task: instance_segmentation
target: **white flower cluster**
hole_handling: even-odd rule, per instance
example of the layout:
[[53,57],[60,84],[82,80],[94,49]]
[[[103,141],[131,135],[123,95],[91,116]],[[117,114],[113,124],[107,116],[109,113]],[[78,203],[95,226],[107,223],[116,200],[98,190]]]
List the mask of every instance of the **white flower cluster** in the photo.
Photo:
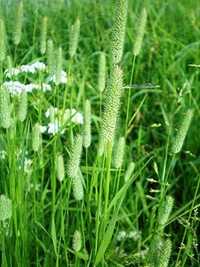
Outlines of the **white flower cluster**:
[[15,68],[6,69],[5,72],[5,76],[8,78],[12,78],[10,77],[16,76],[21,73],[31,73],[33,74],[39,71],[44,71],[46,69],[46,65],[43,63],[38,61],[36,62],[31,64],[23,65],[20,66]]
[[127,239],[134,239],[132,240],[136,241],[141,238],[141,232],[136,230],[135,230],[128,232],[127,232],[123,230],[122,230],[120,231],[119,231],[117,236],[116,238],[118,242],[119,240],[119,242],[124,240]]
[[56,134],[60,132],[62,135],[65,131],[65,129],[63,129],[64,124],[69,121],[75,124],[83,124],[83,120],[84,121],[82,113],[79,112],[75,109],[67,109],[63,111],[62,109],[58,109],[57,107],[54,107],[50,106],[45,113],[45,117],[50,119],[50,121],[46,126],[40,125],[40,132],[42,133],[46,133],[50,135],[52,135]]
[[45,116],[48,118],[62,117],[62,120],[64,123],[70,120],[72,122],[76,124],[83,124],[83,117],[82,113],[79,112],[75,109],[74,108],[70,109],[66,109],[65,108],[64,113],[62,109],[59,109],[55,107],[49,107],[45,113]]
[[18,81],[7,81],[3,83],[3,85],[8,91],[11,95],[17,95],[22,93],[23,92],[32,92],[34,90],[41,90],[45,92],[51,90],[51,86],[50,85],[45,83],[39,84],[33,84],[35,83],[28,84],[24,84]]
[[[58,83],[62,84],[66,84],[67,82],[67,73],[66,72],[62,70],[60,76],[60,82]],[[47,82],[51,82],[56,83],[57,82],[56,79],[56,75],[54,74],[52,75],[47,78]]]
[[[31,92],[34,90],[42,90],[43,92],[50,91],[52,86],[48,83],[56,83],[56,75],[54,74],[47,77],[46,82],[47,83],[38,84],[36,83],[24,84],[19,81],[5,81],[3,84],[8,91],[9,91],[11,95],[17,95],[23,92]],[[14,76],[16,76],[21,73],[29,73],[33,74],[40,71],[44,71],[46,69],[46,65],[42,62],[37,61],[37,62],[29,64],[19,66],[19,67],[7,69],[5,71],[5,77],[10,79]],[[60,84],[66,84],[67,82],[67,73],[63,70],[61,71],[60,80]]]

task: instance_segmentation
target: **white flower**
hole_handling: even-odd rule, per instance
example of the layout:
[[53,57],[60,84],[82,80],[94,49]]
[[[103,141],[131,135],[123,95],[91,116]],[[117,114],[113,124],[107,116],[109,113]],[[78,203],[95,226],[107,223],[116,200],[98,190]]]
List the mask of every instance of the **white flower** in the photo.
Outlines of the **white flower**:
[[120,230],[116,238],[118,242],[119,241],[122,241],[126,238],[127,234],[123,229],[121,232]]
[[72,122],[76,124],[83,124],[83,116],[79,111],[78,113],[75,109],[71,108],[73,109],[66,109],[64,113],[64,121],[68,121],[70,118]]
[[54,121],[56,122],[50,122],[47,127],[48,127],[48,131],[47,129],[48,134],[53,134],[53,135],[59,132],[59,125],[58,121]]
[[45,117],[47,118],[51,117],[49,118],[54,117],[56,116],[58,112],[58,108],[51,106],[50,109],[49,107],[45,113]]
[[17,81],[7,81],[9,82],[4,82],[3,85],[9,92],[10,93],[13,95],[19,94],[25,91],[25,85]]
[[41,125],[39,126],[40,128],[40,133],[45,133],[47,129],[47,126],[43,126]]
[[47,66],[43,63],[38,61],[37,62],[30,64],[24,65],[14,68],[6,69],[5,71],[5,75],[7,78],[11,78],[12,76],[16,76],[20,73],[36,73],[38,71],[44,71],[46,67]]
[[22,84],[21,82],[17,81],[6,81],[8,82],[4,82],[3,85],[9,92],[12,95],[17,95],[22,93],[23,92],[32,92],[34,90],[38,90],[47,91],[51,90],[51,86],[45,83],[39,84],[33,84],[35,83],[27,84]]
[[141,238],[141,232],[136,230],[132,231],[130,231],[127,236],[129,238],[134,240],[135,241]]
[[[60,83],[61,84],[66,84],[67,82],[67,73],[66,72],[62,70],[61,72]],[[54,75],[56,74],[52,75],[47,78],[47,82],[51,82],[56,83],[56,75]]]

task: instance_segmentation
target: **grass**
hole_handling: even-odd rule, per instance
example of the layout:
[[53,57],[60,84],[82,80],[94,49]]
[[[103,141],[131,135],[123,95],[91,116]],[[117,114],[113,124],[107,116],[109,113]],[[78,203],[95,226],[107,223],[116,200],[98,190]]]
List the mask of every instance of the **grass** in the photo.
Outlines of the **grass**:
[[[1,267],[52,266],[142,266],[146,267],[189,266],[196,267],[200,265],[199,240],[199,208],[200,190],[199,131],[200,97],[199,88],[200,40],[199,4],[197,0],[191,1],[144,1],[147,14],[147,22],[141,48],[138,56],[133,54],[141,12],[143,8],[141,0],[128,1],[128,11],[122,60],[113,63],[112,31],[114,23],[115,3],[125,0],[112,1],[90,0],[23,1],[23,20],[16,22],[18,2],[1,0],[0,44],[1,48],[6,47],[6,51],[1,49],[0,132],[0,232]],[[24,84],[37,84],[48,83],[51,87],[50,91],[36,89],[26,94],[9,95],[5,89],[5,81],[19,81]],[[5,69],[31,63],[37,61],[44,62],[48,66],[48,70],[31,73],[22,73],[10,78],[6,77]],[[104,125],[110,130],[109,117],[102,124],[105,112],[113,115],[117,112],[117,126],[114,130],[115,136],[108,140],[99,154],[99,142]],[[114,76],[116,64],[123,72],[123,86],[119,111],[109,113],[113,97],[108,100],[110,87],[114,96],[120,83]],[[53,47],[49,57],[44,47],[47,40],[53,40]],[[61,83],[61,69],[67,72],[67,82]],[[48,81],[47,77],[52,74],[52,67],[55,74],[56,82]],[[106,91],[100,90],[106,76]],[[6,37],[4,42],[3,25],[2,20],[5,24]],[[40,133],[41,125],[47,127],[44,133]],[[125,149],[119,147],[120,141],[125,143]],[[104,66],[99,67],[100,56]],[[60,110],[52,112],[52,107],[56,107]],[[20,36],[20,22],[22,22],[22,31]],[[49,116],[45,115],[50,106]],[[59,131],[53,133],[58,125]],[[176,144],[179,148],[172,151]],[[105,108],[107,102],[110,108]],[[110,77],[113,82],[110,86]]]

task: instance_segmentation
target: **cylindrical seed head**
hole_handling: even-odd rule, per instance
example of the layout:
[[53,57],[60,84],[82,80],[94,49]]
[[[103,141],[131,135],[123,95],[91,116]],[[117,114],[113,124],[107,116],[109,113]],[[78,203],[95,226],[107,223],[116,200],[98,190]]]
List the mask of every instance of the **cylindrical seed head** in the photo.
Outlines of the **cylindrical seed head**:
[[77,177],[80,163],[82,151],[82,147],[83,139],[81,135],[77,135],[74,143],[72,149],[70,157],[68,162],[67,169],[67,173],[70,178],[72,178]]
[[191,123],[193,115],[193,110],[191,109],[189,109],[186,113],[177,132],[177,134],[173,142],[171,150],[173,151],[171,152],[175,154],[180,152],[184,143],[185,139]]
[[13,34],[14,44],[17,45],[20,43],[21,39],[22,28],[23,14],[23,1],[21,0],[18,5],[16,9],[15,22]]
[[86,100],[84,110],[84,121],[83,138],[83,145],[86,149],[87,148],[90,146],[91,142],[91,105],[89,100]]
[[19,97],[19,101],[18,105],[17,116],[18,120],[22,122],[26,119],[27,114],[28,102],[27,94],[26,92],[22,92]]
[[48,18],[45,16],[44,18],[43,16],[41,28],[40,41],[40,50],[41,54],[44,54],[46,51],[46,42],[47,32],[47,28]]
[[138,28],[135,41],[133,51],[134,56],[138,56],[140,52],[142,46],[142,42],[144,37],[145,30],[147,18],[147,12],[145,8],[143,8],[141,13],[139,22],[138,27]]
[[0,123],[2,127],[6,129],[10,127],[11,125],[12,120],[11,117],[11,111],[10,96],[8,92],[4,87],[5,86],[1,86],[0,91]]
[[116,168],[121,168],[121,167],[123,163],[125,148],[125,139],[124,137],[120,137],[118,141],[116,142],[114,151],[113,160],[113,166]]
[[115,2],[116,4],[115,17],[112,32],[112,58],[113,64],[117,64],[121,61],[123,53],[124,44],[125,34],[126,25],[127,17],[128,1],[126,0],[116,0]]
[[61,155],[57,155],[56,163],[57,175],[58,180],[61,182],[63,181],[65,174],[64,160],[62,155],[60,154]]
[[71,26],[69,38],[69,52],[70,58],[73,58],[75,56],[78,46],[80,31],[80,22],[79,18],[77,18],[74,24]]
[[106,80],[106,57],[104,52],[102,52],[100,53],[99,62],[98,77],[98,90],[99,92],[103,92],[105,88]]
[[5,25],[3,19],[0,19],[0,62],[3,62],[6,56],[6,40]]
[[79,252],[81,250],[82,246],[82,239],[81,232],[78,230],[77,230],[74,232],[72,246],[74,251],[77,252]]

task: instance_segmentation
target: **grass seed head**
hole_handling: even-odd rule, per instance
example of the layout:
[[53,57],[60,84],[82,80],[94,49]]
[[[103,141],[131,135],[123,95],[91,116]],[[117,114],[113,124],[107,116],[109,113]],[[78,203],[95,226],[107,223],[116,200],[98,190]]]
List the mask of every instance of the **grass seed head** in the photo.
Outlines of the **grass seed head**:
[[100,53],[99,62],[98,77],[98,90],[99,92],[103,92],[105,88],[106,80],[106,56],[104,52],[102,52]]
[[79,252],[81,250],[82,246],[82,239],[81,232],[78,230],[77,229],[74,233],[73,237],[73,241],[72,245],[73,249],[75,252]]
[[70,58],[73,58],[75,56],[78,46],[80,31],[80,22],[79,18],[77,18],[74,24],[71,26],[69,38],[69,52]]
[[86,149],[87,148],[90,146],[91,142],[91,105],[89,100],[86,100],[84,110],[84,121],[83,138],[83,145]]
[[182,148],[188,131],[192,120],[193,114],[193,110],[191,109],[189,109],[186,113],[177,132],[177,133],[172,144],[172,149],[171,147],[172,153],[174,153],[175,154],[180,152]]
[[164,228],[166,224],[167,223],[173,207],[174,201],[174,200],[171,196],[167,196],[165,201],[162,204],[159,211],[158,218],[159,226],[160,224],[161,228]]
[[60,154],[61,155],[57,155],[56,163],[57,175],[58,180],[61,182],[63,181],[65,174],[64,160],[62,155]]
[[121,95],[122,95],[123,85],[122,71],[120,67],[116,65],[113,70],[109,87],[107,88],[107,92],[105,104],[105,107],[102,120],[100,136],[99,155],[101,156],[102,153],[107,144],[110,143],[112,145],[115,133],[117,120],[119,114]]
[[5,27],[4,20],[2,19],[0,19],[0,62],[3,62],[6,56],[6,38]]
[[4,221],[11,218],[12,214],[12,203],[10,199],[4,195],[1,195],[0,198],[0,221]]
[[45,16],[44,18],[43,16],[41,28],[40,39],[40,50],[41,54],[45,54],[46,50],[46,44],[47,32],[48,18]]
[[55,68],[54,67],[55,60],[54,59],[54,45],[52,40],[50,38],[47,42],[47,61],[49,74],[50,72],[51,74],[53,73]]
[[160,250],[159,263],[159,267],[168,267],[169,262],[171,254],[172,247],[172,243],[170,239],[169,238],[163,242],[162,249]]
[[11,117],[11,111],[10,96],[8,92],[4,87],[5,86],[1,86],[0,91],[0,122],[2,127],[6,129],[10,127],[11,125],[12,120]]
[[118,141],[116,142],[114,152],[113,162],[113,166],[116,168],[121,168],[121,167],[123,163],[125,148],[125,139],[124,137],[120,137]]
[[36,123],[33,128],[32,135],[32,148],[34,152],[38,152],[42,141],[41,139],[40,124],[38,123]]
[[77,175],[77,176],[73,178],[72,179],[73,194],[74,198],[76,201],[80,201],[83,200],[84,196],[84,192],[82,180],[83,179],[82,174],[80,170],[80,168]]
[[134,171],[135,167],[135,163],[134,162],[130,162],[124,176],[124,181],[127,182],[131,177]]
[[135,41],[133,51],[134,56],[138,56],[141,50],[143,38],[144,38],[145,31],[147,19],[147,12],[145,8],[143,8],[141,12],[141,13],[139,21],[138,28]]
[[15,45],[19,45],[19,44],[21,40],[22,29],[23,15],[23,1],[21,0],[18,5],[16,9],[15,22],[15,24],[13,34],[13,40]]
[[77,135],[75,139],[74,144],[73,144],[71,153],[67,167],[67,173],[70,178],[72,178],[77,177],[80,163],[81,158],[82,150],[83,139],[81,135]]
[[28,102],[27,94],[26,92],[22,92],[19,97],[19,101],[18,105],[17,116],[18,120],[22,122],[26,119],[27,114]]
[[60,46],[57,51],[57,55],[56,70],[56,83],[57,85],[60,84],[62,72],[63,58],[62,53],[62,49]]
[[126,25],[127,17],[128,1],[126,0],[117,0],[115,1],[116,5],[115,15],[114,22],[112,32],[112,48],[111,46],[112,52],[112,58],[113,64],[117,64],[121,61],[123,53],[124,44],[125,34]]

